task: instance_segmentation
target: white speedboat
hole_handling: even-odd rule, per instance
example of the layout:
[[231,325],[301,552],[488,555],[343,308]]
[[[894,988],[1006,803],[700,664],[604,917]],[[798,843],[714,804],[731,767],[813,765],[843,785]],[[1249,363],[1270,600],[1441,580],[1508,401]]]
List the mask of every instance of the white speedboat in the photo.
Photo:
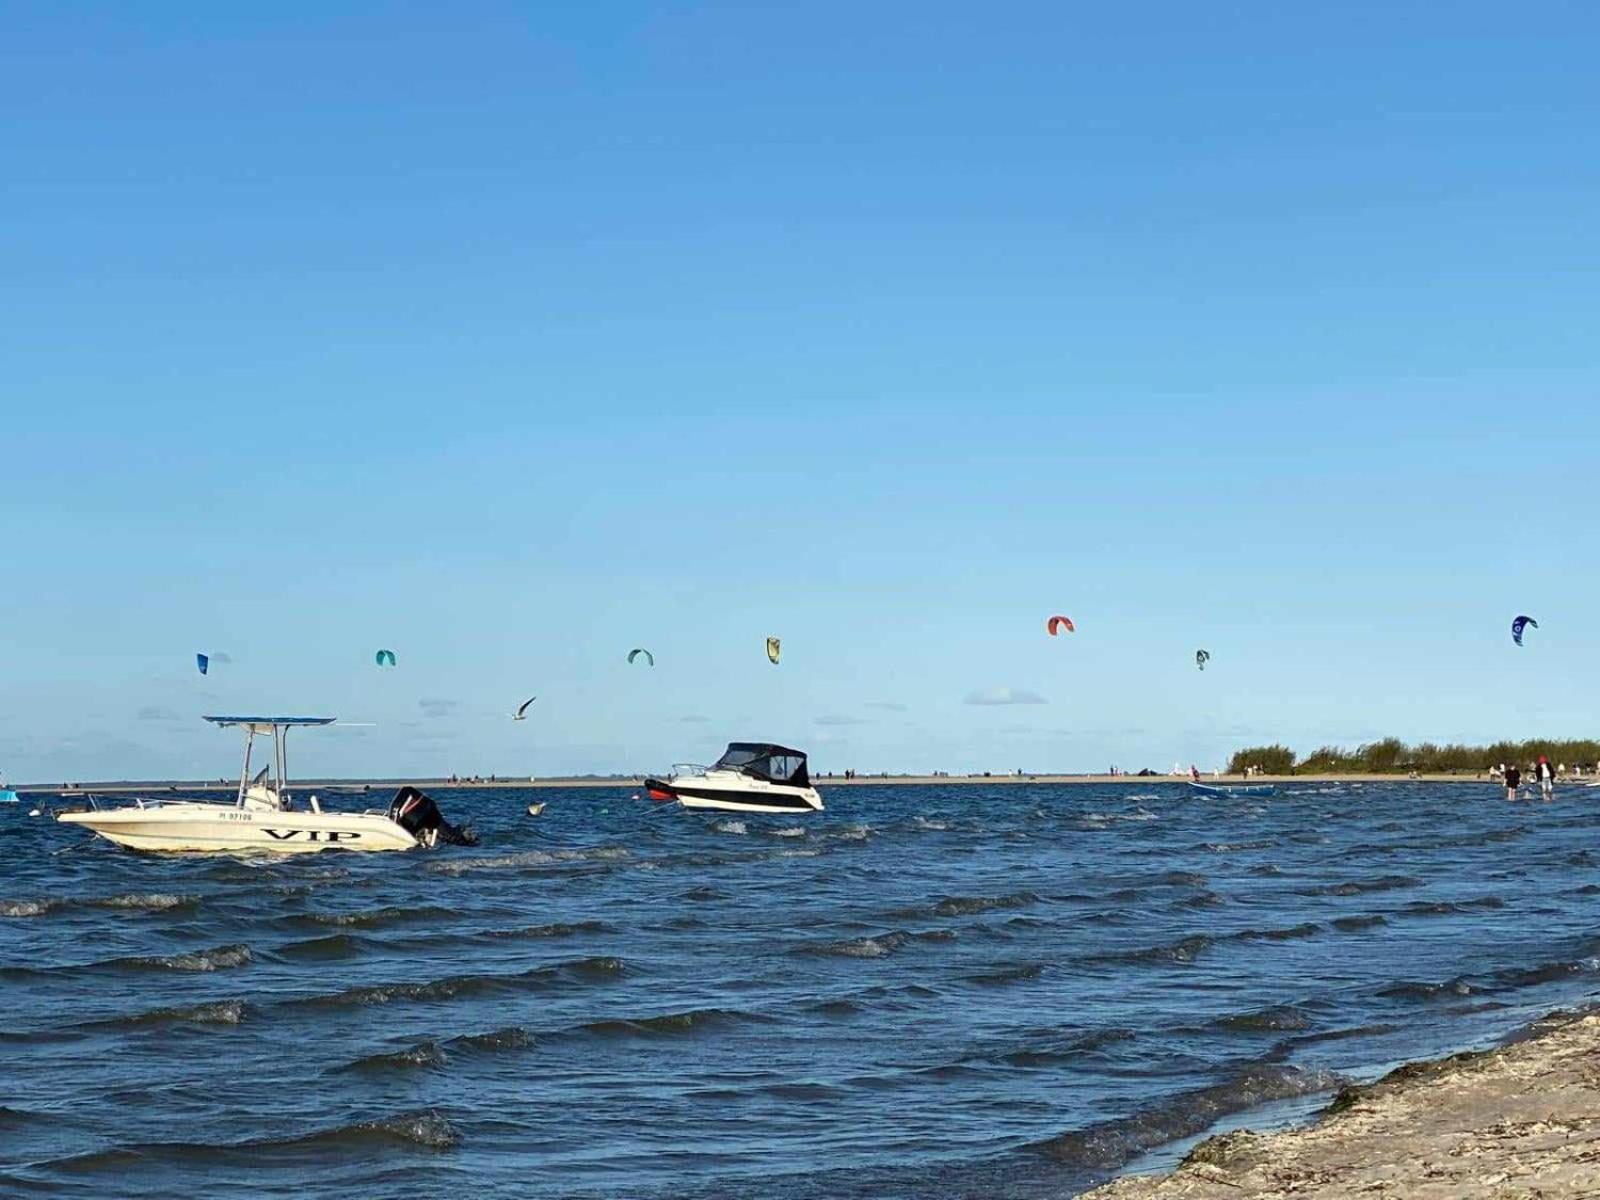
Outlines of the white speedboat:
[[652,801],[677,802],[686,808],[785,813],[822,811],[822,797],[810,783],[805,753],[769,743],[733,743],[710,768],[680,763],[683,768],[663,778],[648,778],[645,784]]
[[[314,794],[302,808],[293,801],[286,780],[286,739],[290,729],[331,725],[335,718],[268,716],[206,716],[216,726],[245,729],[244,763],[236,800],[227,802],[138,798],[118,807],[103,807],[90,795],[87,810],[56,813],[59,822],[82,826],[124,847],[148,851],[305,853],[334,848],[371,851],[404,850],[441,843],[473,844],[477,837],[446,822],[432,799],[415,787],[403,786],[387,809],[354,813],[325,811]],[[250,769],[253,740],[258,735],[273,739],[274,761],[252,779]]]

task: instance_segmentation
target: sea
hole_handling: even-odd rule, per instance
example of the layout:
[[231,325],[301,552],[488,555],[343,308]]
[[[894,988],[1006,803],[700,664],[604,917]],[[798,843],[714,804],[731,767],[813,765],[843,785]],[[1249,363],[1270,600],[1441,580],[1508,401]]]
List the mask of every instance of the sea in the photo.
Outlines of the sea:
[[627,788],[433,791],[447,817],[475,825],[481,844],[397,854],[243,858],[133,854],[16,806],[0,816],[0,1196],[89,1196],[778,1198],[1069,1197],[1119,1172],[1163,1167],[1210,1130],[1304,1119],[1340,1087],[1413,1059],[1496,1043],[1551,1009],[1588,1003],[1600,980],[1600,789],[1563,788],[1553,803],[1508,804],[1490,783],[1298,784],[1269,798],[1199,799],[1179,783],[823,787],[827,811],[802,817],[696,813],[650,803]]

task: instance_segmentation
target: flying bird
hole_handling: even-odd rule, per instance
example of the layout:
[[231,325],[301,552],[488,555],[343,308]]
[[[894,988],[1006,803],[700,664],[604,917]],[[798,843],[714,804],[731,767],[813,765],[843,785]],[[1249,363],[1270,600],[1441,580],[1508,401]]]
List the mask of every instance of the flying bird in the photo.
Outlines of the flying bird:
[[531,697],[522,704],[512,716],[512,720],[521,721],[525,719],[527,710],[535,701],[537,697]]

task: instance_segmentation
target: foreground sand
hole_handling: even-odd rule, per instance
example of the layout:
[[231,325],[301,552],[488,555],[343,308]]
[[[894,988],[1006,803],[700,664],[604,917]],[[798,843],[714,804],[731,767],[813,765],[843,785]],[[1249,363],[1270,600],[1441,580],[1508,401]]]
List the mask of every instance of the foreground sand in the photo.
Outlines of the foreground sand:
[[1247,1131],[1219,1135],[1199,1144],[1173,1173],[1159,1177],[1128,1177],[1088,1193],[1082,1200],[1242,1200],[1368,1197],[1422,1200],[1600,1197],[1600,1016],[1552,1018],[1532,1039],[1491,1051],[1403,1067],[1374,1084],[1344,1089],[1317,1125],[1263,1136]]

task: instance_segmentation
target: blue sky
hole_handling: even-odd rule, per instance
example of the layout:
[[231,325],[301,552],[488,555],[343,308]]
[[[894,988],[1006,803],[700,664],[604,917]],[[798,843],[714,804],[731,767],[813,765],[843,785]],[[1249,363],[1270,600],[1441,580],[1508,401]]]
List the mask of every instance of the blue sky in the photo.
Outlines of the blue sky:
[[[772,737],[810,748],[817,769],[1090,769],[1220,761],[1239,744],[1594,733],[1600,634],[1595,633],[1600,154],[1599,16],[1588,6],[1276,5],[916,5],[467,5],[435,12],[374,5],[9,6],[0,53],[0,390],[7,604],[0,642],[0,770],[16,780],[225,773],[235,746],[196,719],[219,708],[324,711],[375,726],[303,738],[302,772],[547,774],[644,768],[705,757],[730,738]],[[1541,621],[1519,653],[1506,628],[1518,611]],[[535,720],[514,725],[504,715],[536,691]],[[1043,635],[1055,611],[1078,622],[1073,637]],[[655,670],[623,663],[634,644],[655,650]],[[196,649],[231,657],[202,680]],[[783,665],[765,662],[767,634],[784,637]]]

